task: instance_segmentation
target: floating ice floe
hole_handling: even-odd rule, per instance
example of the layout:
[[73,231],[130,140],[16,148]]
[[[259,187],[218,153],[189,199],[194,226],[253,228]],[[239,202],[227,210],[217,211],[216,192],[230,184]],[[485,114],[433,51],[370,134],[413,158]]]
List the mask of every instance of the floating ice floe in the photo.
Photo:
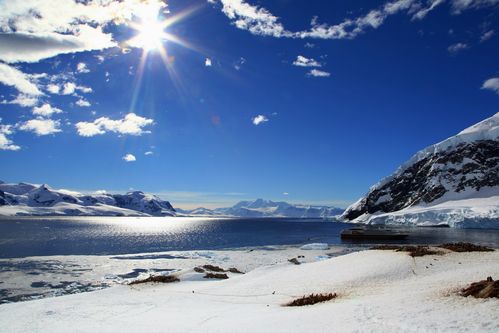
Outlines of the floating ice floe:
[[330,246],[326,243],[309,243],[311,244],[306,244],[300,247],[301,250],[327,250],[329,247]]

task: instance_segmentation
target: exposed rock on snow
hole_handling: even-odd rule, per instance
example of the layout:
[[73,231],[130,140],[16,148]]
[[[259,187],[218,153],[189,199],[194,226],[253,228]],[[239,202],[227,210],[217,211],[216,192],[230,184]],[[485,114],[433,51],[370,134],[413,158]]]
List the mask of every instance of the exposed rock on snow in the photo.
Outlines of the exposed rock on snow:
[[86,195],[65,190],[56,190],[51,188],[47,185],[36,185],[23,183],[17,184],[10,184],[0,183],[0,215],[87,215],[110,216],[175,216],[175,210],[168,201],[165,201],[156,196],[137,191],[129,192],[125,194],[108,194]]
[[[93,292],[1,305],[0,318],[3,330],[10,332],[67,332],[70,326],[86,332],[121,332],[125,331],[158,332],[319,332],[333,330],[342,332],[497,332],[499,298],[480,299],[460,296],[459,291],[473,282],[489,276],[499,276],[499,252],[449,253],[442,256],[428,256],[412,258],[406,254],[388,251],[362,251],[318,262],[295,265],[284,263],[254,269],[243,275],[232,275],[229,279],[218,281],[200,278],[202,274],[187,270],[174,273],[181,282],[164,284],[123,285]],[[309,306],[292,308],[282,306],[303,295],[337,293],[338,299]],[[243,255],[272,263],[283,254],[289,256],[290,252],[272,251],[265,255],[241,251],[241,260]],[[99,256],[91,260],[102,260]],[[189,262],[183,258],[184,266]]]
[[472,227],[499,228],[499,112],[490,118],[468,128],[448,139],[424,149],[416,154],[393,174],[372,187],[366,195],[346,210],[342,216],[343,219],[355,222],[378,224],[447,224],[454,227]]

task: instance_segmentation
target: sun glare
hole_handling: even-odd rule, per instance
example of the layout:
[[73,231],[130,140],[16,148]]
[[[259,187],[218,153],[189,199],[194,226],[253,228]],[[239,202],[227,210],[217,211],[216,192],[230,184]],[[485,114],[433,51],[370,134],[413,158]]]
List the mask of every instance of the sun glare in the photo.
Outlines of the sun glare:
[[164,31],[166,27],[166,21],[159,21],[159,15],[161,8],[155,5],[147,5],[139,9],[136,15],[140,21],[130,25],[138,32],[136,36],[129,41],[128,44],[134,47],[142,48],[145,52],[156,50],[162,47],[164,42],[168,38]]
[[164,31],[164,27],[162,23],[157,21],[151,22],[143,22],[138,30],[139,30],[139,34],[135,38],[135,45],[147,51],[151,51],[162,47],[163,43],[166,38]]

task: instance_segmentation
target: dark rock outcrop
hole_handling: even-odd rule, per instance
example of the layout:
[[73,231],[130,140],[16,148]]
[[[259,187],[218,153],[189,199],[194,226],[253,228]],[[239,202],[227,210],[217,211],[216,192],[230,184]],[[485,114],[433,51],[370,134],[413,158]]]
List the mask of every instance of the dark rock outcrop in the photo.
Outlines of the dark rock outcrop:
[[449,191],[459,193],[469,189],[478,191],[485,187],[499,186],[499,140],[482,140],[468,143],[462,143],[443,151],[437,152],[429,155],[409,166],[381,186],[375,187],[355,206],[351,207],[344,213],[343,217],[348,220],[352,220],[366,213],[371,214],[378,212],[394,212],[418,204],[432,202],[440,198]]

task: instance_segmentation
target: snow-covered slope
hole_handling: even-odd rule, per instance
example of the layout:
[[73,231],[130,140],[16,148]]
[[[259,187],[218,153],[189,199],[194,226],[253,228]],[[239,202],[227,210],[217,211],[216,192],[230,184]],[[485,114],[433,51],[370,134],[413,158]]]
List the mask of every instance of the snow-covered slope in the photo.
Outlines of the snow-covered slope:
[[304,218],[318,218],[329,217],[341,214],[344,210],[334,207],[302,205],[295,205],[284,202],[276,202],[262,199],[258,199],[254,201],[242,201],[231,207],[225,208],[219,208],[212,210],[204,208],[199,208],[189,211],[181,211],[187,215],[208,216],[225,216],[248,217],[281,217]]
[[175,216],[175,211],[169,202],[161,199],[156,196],[144,193],[139,191],[129,192],[125,194],[106,194],[86,195],[76,192],[64,190],[56,190],[51,188],[47,185],[38,185],[22,183],[16,184],[12,184],[0,183],[0,215],[14,216],[15,215],[87,215],[110,216]]
[[341,217],[352,222],[402,224],[447,224],[454,227],[488,227],[499,228],[499,112],[493,116],[462,131],[456,135],[424,149],[417,153],[393,174],[372,187],[367,194],[347,209]]

